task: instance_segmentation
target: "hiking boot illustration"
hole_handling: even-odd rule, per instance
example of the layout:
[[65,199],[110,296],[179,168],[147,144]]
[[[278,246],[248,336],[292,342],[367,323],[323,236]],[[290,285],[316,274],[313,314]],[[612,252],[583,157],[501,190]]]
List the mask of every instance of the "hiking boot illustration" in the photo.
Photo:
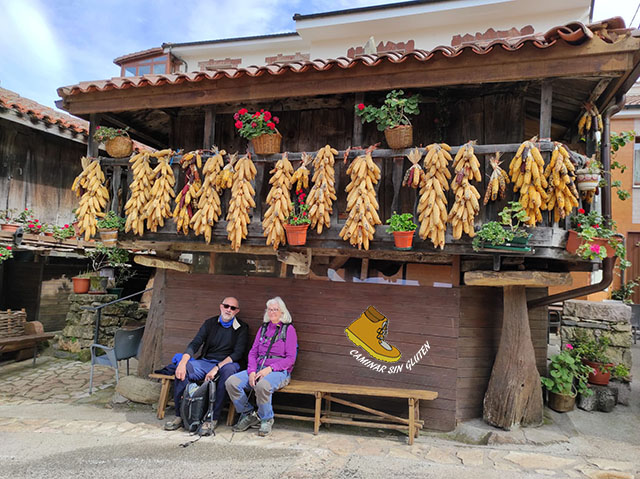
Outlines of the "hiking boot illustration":
[[387,343],[385,339],[387,332],[388,319],[378,311],[373,306],[369,306],[360,317],[348,326],[345,330],[346,335],[355,345],[363,348],[373,357],[379,360],[387,362],[397,362],[401,357],[401,353],[397,348]]

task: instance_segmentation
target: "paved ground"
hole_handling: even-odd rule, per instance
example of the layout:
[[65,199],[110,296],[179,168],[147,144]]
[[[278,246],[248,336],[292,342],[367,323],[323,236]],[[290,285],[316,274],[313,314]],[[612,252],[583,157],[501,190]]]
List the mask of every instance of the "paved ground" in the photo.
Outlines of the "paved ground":
[[[191,439],[185,432],[165,432],[150,406],[111,403],[114,379],[112,370],[97,367],[96,394],[88,396],[89,366],[85,363],[42,357],[34,369],[29,361],[0,366],[0,478],[21,477],[166,477],[347,478],[398,477],[477,478],[634,478],[640,471],[640,388],[636,380],[631,407],[619,406],[610,414],[575,411],[562,415],[548,411],[546,424],[539,428],[507,432],[491,428],[478,421],[466,423],[453,434],[422,434],[413,446],[406,446],[406,437],[398,433],[335,427],[314,436],[309,425],[292,421],[277,421],[271,438],[261,438],[253,431],[233,435],[227,426],[220,426],[215,437],[205,438],[185,448],[179,446]],[[640,363],[640,349],[635,347],[636,364]],[[481,440],[489,444],[481,445],[471,443]]]

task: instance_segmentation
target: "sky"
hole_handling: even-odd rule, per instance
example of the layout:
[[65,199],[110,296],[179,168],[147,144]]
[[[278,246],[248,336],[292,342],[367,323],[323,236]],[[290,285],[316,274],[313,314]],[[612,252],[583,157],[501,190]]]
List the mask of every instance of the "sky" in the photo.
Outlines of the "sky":
[[[50,107],[59,99],[56,91],[58,87],[76,84],[82,81],[106,79],[120,75],[120,69],[112,60],[126,54],[160,46],[166,42],[177,43],[295,31],[294,13],[307,14],[397,2],[393,0],[181,0],[52,0],[0,0],[0,16],[4,17],[0,31],[0,86]],[[595,0],[594,21],[620,15],[624,18],[628,26],[639,5],[640,0]],[[632,24],[637,27],[640,22],[640,12]]]

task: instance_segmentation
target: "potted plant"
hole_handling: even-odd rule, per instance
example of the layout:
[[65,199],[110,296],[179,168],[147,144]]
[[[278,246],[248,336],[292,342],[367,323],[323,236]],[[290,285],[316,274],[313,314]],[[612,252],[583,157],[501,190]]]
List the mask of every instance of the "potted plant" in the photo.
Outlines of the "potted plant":
[[413,215],[409,213],[398,214],[394,211],[393,215],[385,221],[389,226],[386,231],[388,233],[393,233],[394,239],[395,249],[402,250],[411,250],[414,233],[417,227],[417,226],[413,221]]
[[61,227],[56,225],[53,226],[52,230],[52,234],[54,238],[60,241],[71,238],[76,235],[75,234],[74,228],[67,224],[66,224]]
[[17,218],[17,209],[7,209],[0,211],[0,219],[2,222],[0,229],[3,231],[7,231],[14,232],[21,226],[21,222]]
[[128,127],[123,129],[110,127],[98,126],[93,137],[95,141],[104,145],[105,149],[110,157],[117,158],[127,157],[133,152],[133,143],[128,133]]
[[589,191],[594,190],[598,187],[601,177],[601,164],[594,158],[581,157],[585,159],[582,164],[579,164],[575,172],[576,176],[576,181],[575,179],[576,186],[579,191]]
[[125,219],[120,217],[113,211],[109,211],[104,217],[97,221],[97,225],[101,240],[105,245],[112,246],[116,244],[118,235],[118,232],[124,230]]
[[388,93],[382,106],[378,107],[361,103],[355,106],[355,113],[360,116],[363,123],[375,122],[379,131],[384,131],[386,140],[390,148],[395,149],[407,148],[413,144],[413,130],[408,115],[414,115],[419,114],[419,94],[404,98],[404,90],[393,90]]
[[30,234],[38,235],[44,232],[43,225],[38,219],[30,218],[27,222],[23,224],[24,232]]
[[527,252],[532,250],[528,245],[531,235],[523,226],[529,218],[528,217],[522,205],[516,201],[512,201],[498,214],[501,222],[493,221],[485,223],[476,234],[472,242],[472,247],[476,251],[482,248],[515,251],[520,251]]
[[246,108],[242,108],[234,114],[235,126],[239,135],[244,138],[252,141],[253,147],[256,154],[263,155],[268,155],[280,152],[282,137],[276,126],[279,124],[279,118],[275,116],[269,111],[261,110],[250,114]]
[[11,258],[13,257],[12,246],[6,245],[8,246],[2,245],[0,245],[0,264],[6,260]]
[[592,384],[601,385],[608,385],[611,371],[614,366],[606,352],[607,349],[611,343],[610,339],[607,335],[603,334],[597,337],[590,337],[585,333],[576,337],[574,341],[576,352],[582,359],[583,363],[592,368],[592,372],[588,375],[588,382]]
[[[108,282],[108,286],[106,290],[108,294],[115,294],[119,298],[121,297],[125,285],[128,280],[135,276],[135,271],[133,271],[131,265],[127,263],[110,263],[110,265],[114,270],[114,278]],[[128,260],[128,253],[127,258]]]
[[591,371],[590,367],[583,364],[580,357],[576,353],[571,344],[566,344],[564,349],[559,353],[554,355],[550,358],[549,371],[549,377],[541,377],[542,386],[548,390],[548,406],[552,409],[558,412],[565,412],[570,411],[574,408],[576,395],[579,394],[588,396],[594,393],[587,385],[587,379],[588,375]]
[[291,204],[292,208],[284,226],[288,244],[292,246],[301,246],[306,244],[307,232],[309,225],[311,221],[308,215],[309,206],[305,203],[306,195],[302,189],[296,190],[296,195],[294,200]]
[[128,262],[129,255],[127,250],[113,246],[108,246],[99,242],[95,249],[87,251],[85,254],[90,261],[92,269],[96,274],[92,275],[90,279],[90,288],[89,292],[93,294],[102,294],[106,293],[106,288],[110,279],[114,279],[115,275],[115,269]]
[[90,283],[91,273],[86,272],[79,275],[72,277],[73,288],[73,292],[77,294],[87,294],[90,288]]
[[577,215],[572,215],[570,219],[571,229],[570,228],[566,246],[566,250],[571,253],[579,256],[583,259],[590,260],[601,260],[607,257],[617,256],[620,260],[620,269],[625,269],[631,265],[626,259],[626,250],[617,231],[615,222],[611,221],[608,222],[609,226],[601,214],[596,211],[586,213],[584,209],[580,208]]
[[640,277],[639,277],[625,283],[618,289],[612,291],[611,295],[611,299],[614,300],[622,301],[626,304],[633,304],[632,297],[635,289],[639,284]]
[[53,237],[53,227],[47,223],[42,223],[42,228],[41,233],[45,235],[46,236]]

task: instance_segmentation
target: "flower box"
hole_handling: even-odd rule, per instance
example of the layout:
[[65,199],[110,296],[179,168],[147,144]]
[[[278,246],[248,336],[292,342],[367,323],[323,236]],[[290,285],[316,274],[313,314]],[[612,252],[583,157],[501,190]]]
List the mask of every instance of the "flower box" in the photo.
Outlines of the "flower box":
[[[576,254],[577,249],[583,244],[583,240],[579,237],[577,232],[574,230],[569,230],[569,234],[566,245],[566,250],[572,254]],[[609,243],[607,239],[600,238],[596,238],[590,244],[597,245],[601,248],[605,248],[607,252],[607,257],[613,257],[615,254],[615,250]]]

